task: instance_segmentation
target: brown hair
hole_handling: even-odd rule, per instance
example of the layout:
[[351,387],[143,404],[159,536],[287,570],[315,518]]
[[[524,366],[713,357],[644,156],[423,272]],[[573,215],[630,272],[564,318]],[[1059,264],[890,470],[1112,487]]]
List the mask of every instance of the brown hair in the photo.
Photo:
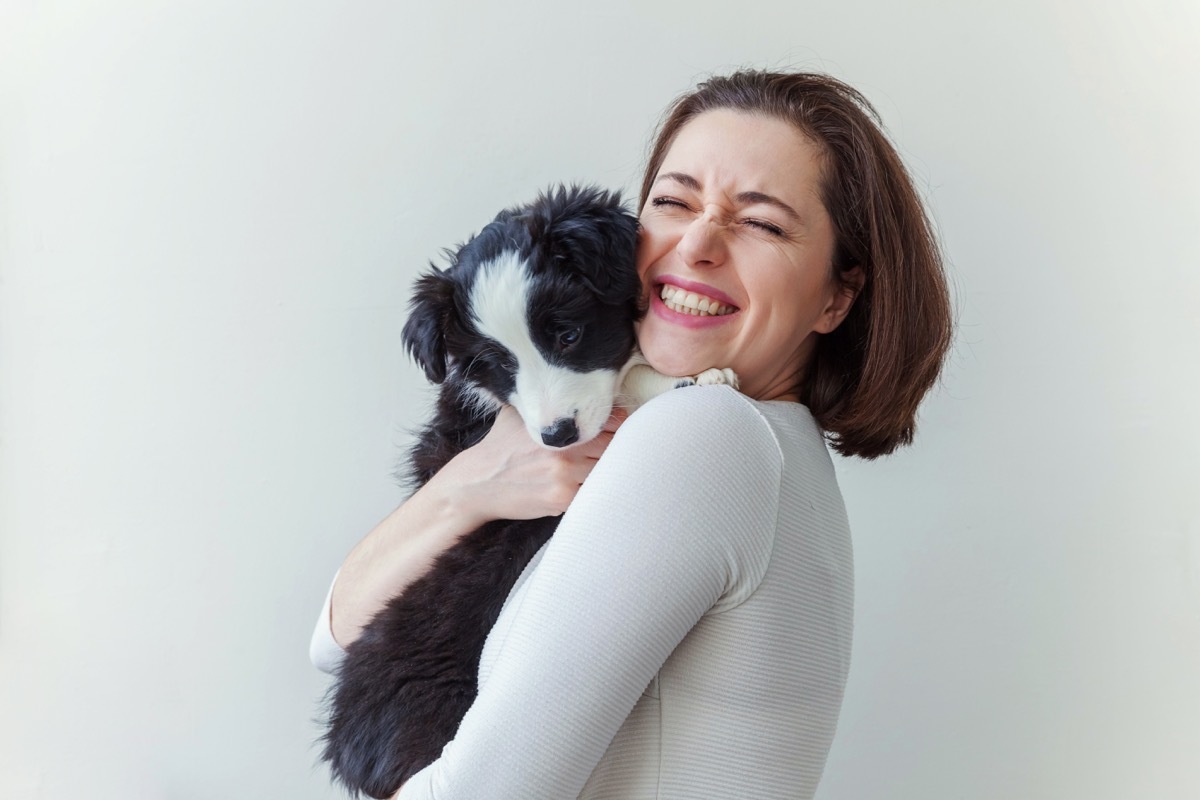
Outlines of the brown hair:
[[801,401],[806,404],[838,453],[872,459],[912,442],[917,407],[938,377],[952,338],[953,315],[938,245],[921,201],[900,158],[882,131],[878,114],[856,89],[822,74],[740,71],[727,76],[711,78],[673,103],[657,133],[643,180],[639,207],[644,207],[661,164],[679,131],[699,114],[720,108],[770,116],[789,122],[823,151],[821,200],[832,221],[836,239],[832,270],[843,283],[852,269],[861,268],[865,281],[848,315],[834,332],[820,336],[801,388]]

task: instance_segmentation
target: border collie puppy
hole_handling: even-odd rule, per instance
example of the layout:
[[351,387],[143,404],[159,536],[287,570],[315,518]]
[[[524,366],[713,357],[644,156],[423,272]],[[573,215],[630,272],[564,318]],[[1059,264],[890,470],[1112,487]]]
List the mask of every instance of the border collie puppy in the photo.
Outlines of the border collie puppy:
[[[529,204],[507,210],[452,255],[450,267],[420,276],[403,336],[405,344],[431,381],[441,385],[434,417],[420,434],[411,454],[411,482],[419,488],[455,455],[478,442],[488,432],[502,403],[516,407],[532,437],[547,447],[564,447],[596,437],[610,416],[615,399],[632,408],[668,388],[696,383],[737,383],[731,371],[712,369],[695,379],[663,377],[646,366],[635,349],[634,324],[642,312],[642,289],[635,262],[638,220],[623,207],[618,195],[594,188],[558,188]],[[519,521],[494,521],[463,537],[436,560],[431,570],[386,604],[349,648],[331,691],[324,753],[334,776],[352,791],[389,798],[407,778],[437,758],[474,699],[481,650],[509,592],[525,565],[556,529],[558,517]]]

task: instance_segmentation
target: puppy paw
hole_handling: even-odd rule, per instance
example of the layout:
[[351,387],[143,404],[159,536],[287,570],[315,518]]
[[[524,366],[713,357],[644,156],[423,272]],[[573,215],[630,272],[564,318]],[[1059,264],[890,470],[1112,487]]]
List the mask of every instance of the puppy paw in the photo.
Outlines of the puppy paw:
[[684,377],[676,379],[672,387],[676,389],[697,385],[697,380],[691,377]]
[[695,376],[694,384],[699,385],[728,385],[735,389],[739,389],[739,382],[736,373],[732,370],[727,368],[723,369],[711,368]]

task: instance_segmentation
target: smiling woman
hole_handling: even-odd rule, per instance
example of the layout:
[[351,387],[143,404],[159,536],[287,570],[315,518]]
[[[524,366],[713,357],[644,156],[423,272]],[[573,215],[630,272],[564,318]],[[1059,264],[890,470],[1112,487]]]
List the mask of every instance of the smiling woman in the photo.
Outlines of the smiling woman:
[[359,544],[346,560],[314,633],[314,661],[331,668],[370,616],[461,536],[485,521],[565,513],[552,539],[535,555],[511,591],[482,651],[477,696],[441,757],[409,778],[398,798],[808,798],[814,794],[834,735],[849,666],[853,624],[853,559],[848,525],[826,441],[844,454],[875,458],[911,440],[917,406],[936,378],[950,340],[949,300],[935,241],[910,179],[861,94],[826,75],[742,72],[708,81],[673,105],[655,142],[643,184],[637,261],[649,308],[637,331],[643,354],[653,367],[674,377],[732,367],[743,391],[719,385],[672,391],[644,405],[615,431],[566,450],[549,451],[532,443],[516,413],[502,411],[485,440],[457,456]]
[[649,363],[660,371],[679,376],[694,374],[714,364],[730,368],[738,374],[743,393],[758,400],[799,399],[802,368],[810,359],[818,336],[832,332],[847,314],[861,285],[861,267],[839,280],[830,268],[835,242],[832,224],[820,201],[820,151],[784,120],[722,109],[702,114],[682,129],[668,152],[641,213],[642,234],[639,247],[639,269],[650,290],[650,312],[639,328],[639,343]]
[[[654,270],[644,249],[653,237],[664,251],[675,237],[678,270],[748,275],[787,258],[811,257],[806,274],[775,275],[785,283],[774,303],[811,305],[822,296],[827,314],[799,342],[802,369],[765,386],[792,385],[839,453],[873,459],[913,440],[917,407],[938,377],[953,334],[950,301],[938,246],[922,204],[899,157],[881,129],[873,107],[853,88],[824,74],[745,72],[710,80],[672,105],[656,138],[641,187],[642,224],[664,233],[643,239],[642,268]],[[746,237],[707,242],[703,230],[655,226],[658,208],[679,204],[668,218],[680,221],[692,202],[712,203],[731,192],[714,211],[738,212],[742,224],[771,235],[777,250],[773,257],[749,248]],[[640,333],[640,345],[659,351],[650,363],[667,368],[672,356],[656,345],[656,333],[665,326],[653,326]],[[677,346],[696,347],[701,343],[666,334]],[[824,243],[833,247],[821,263],[815,253]],[[676,169],[676,161],[690,159],[697,167]],[[696,238],[710,250],[695,253]],[[671,197],[673,185],[687,195]],[[718,259],[726,269],[710,269]]]

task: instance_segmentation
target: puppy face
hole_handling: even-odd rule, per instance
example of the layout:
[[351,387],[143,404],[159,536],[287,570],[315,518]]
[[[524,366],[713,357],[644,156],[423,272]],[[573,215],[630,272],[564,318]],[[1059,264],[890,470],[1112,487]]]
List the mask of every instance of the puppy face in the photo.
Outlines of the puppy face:
[[507,210],[456,253],[451,268],[421,277],[404,340],[432,381],[453,381],[459,390],[490,407],[508,402],[519,411],[533,439],[549,447],[562,447],[596,437],[611,412],[618,376],[634,347],[633,323],[638,319],[641,290],[634,259],[637,233],[636,219],[621,207],[617,196],[593,189],[560,189],[526,206]]

